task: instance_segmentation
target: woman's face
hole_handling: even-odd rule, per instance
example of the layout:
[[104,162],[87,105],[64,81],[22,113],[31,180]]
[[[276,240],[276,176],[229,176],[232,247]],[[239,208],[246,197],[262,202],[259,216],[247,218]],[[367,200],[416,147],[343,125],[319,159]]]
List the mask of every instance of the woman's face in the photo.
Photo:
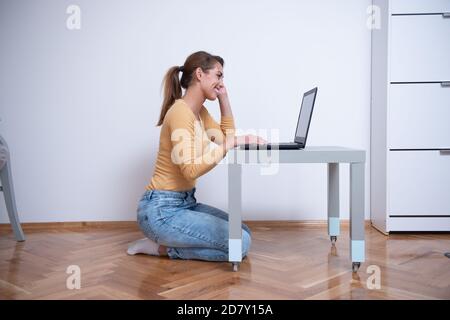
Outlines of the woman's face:
[[198,76],[201,88],[206,99],[211,100],[216,100],[218,96],[218,90],[223,84],[223,68],[220,63],[216,63],[214,68],[208,70],[204,72],[199,68],[199,72]]

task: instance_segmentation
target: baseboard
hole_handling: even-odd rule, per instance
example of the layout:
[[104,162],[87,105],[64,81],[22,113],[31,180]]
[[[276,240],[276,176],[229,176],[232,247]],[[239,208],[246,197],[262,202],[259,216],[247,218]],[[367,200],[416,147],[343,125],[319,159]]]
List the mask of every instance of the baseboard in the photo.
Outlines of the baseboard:
[[[24,231],[29,230],[48,230],[66,228],[132,228],[137,227],[136,221],[83,221],[79,222],[48,222],[26,223],[22,223],[21,225]],[[329,221],[325,220],[250,220],[242,221],[251,227],[326,227]],[[10,231],[11,227],[9,223],[2,223],[0,226],[0,231]],[[339,222],[342,228],[349,228],[349,219],[344,219]],[[371,227],[370,220],[365,220],[365,227]]]
[[[26,223],[21,223],[23,230],[37,230],[44,229],[48,230],[66,228],[105,228],[103,227],[112,228],[124,228],[137,227],[137,221],[88,221],[86,222],[82,221],[79,222],[48,222]],[[2,223],[0,226],[0,231],[11,230],[11,227],[9,223]]]

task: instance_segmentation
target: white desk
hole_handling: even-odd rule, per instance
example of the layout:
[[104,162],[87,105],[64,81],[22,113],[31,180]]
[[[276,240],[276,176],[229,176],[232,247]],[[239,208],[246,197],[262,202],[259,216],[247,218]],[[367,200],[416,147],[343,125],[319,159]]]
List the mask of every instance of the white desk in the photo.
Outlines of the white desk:
[[229,150],[225,159],[228,166],[228,201],[229,223],[229,260],[232,264],[233,271],[237,271],[242,258],[242,202],[242,187],[241,180],[242,164],[249,164],[292,163],[328,163],[328,176],[327,180],[328,188],[328,233],[334,246],[340,232],[339,219],[339,163],[350,163],[350,256],[353,271],[356,272],[359,268],[361,263],[365,261],[364,212],[364,201],[365,151],[335,146],[327,147],[311,146],[301,150],[253,150],[235,149]]

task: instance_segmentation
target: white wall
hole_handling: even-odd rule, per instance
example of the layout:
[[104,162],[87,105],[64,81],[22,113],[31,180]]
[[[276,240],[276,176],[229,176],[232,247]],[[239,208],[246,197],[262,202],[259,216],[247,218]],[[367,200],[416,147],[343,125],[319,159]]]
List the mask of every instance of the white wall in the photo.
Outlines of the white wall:
[[[366,25],[369,0],[275,1],[260,0],[240,1],[173,0],[169,1],[44,0],[36,1],[0,0],[0,132],[10,145],[17,205],[22,222],[125,220],[134,220],[137,203],[151,177],[157,153],[160,129],[155,127],[162,99],[160,86],[163,75],[170,66],[182,64],[189,53],[202,49],[225,58],[225,77],[237,126],[244,129],[253,128],[279,129],[281,141],[293,139],[302,92],[318,85],[319,91],[308,140],[308,145],[339,145],[369,150],[370,80],[370,31]],[[243,171],[243,199],[244,219],[326,219],[326,166],[318,164],[282,165],[277,175],[262,176],[258,167],[246,167]],[[225,165],[221,164],[197,182],[197,200],[227,210],[227,176]],[[81,29],[71,31],[66,28],[67,8],[71,3],[81,7]],[[341,171],[342,218],[348,218],[348,165],[343,165]],[[369,162],[366,168],[366,218],[369,206]],[[217,119],[220,114],[217,101],[205,104]],[[2,198],[0,205],[0,223],[8,221]]]

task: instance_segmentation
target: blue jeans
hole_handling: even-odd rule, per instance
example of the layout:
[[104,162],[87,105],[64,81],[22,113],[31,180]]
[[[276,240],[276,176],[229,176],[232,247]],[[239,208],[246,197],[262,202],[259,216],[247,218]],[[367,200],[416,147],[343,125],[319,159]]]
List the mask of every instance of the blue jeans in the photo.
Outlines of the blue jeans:
[[[195,187],[187,191],[147,190],[142,196],[137,209],[137,218],[139,227],[146,236],[158,244],[166,246],[168,256],[172,259],[190,259],[212,261],[228,261],[228,213],[211,206],[197,202],[194,195],[196,189]],[[242,248],[243,258],[247,255],[251,242],[251,231],[247,225],[242,224]]]

